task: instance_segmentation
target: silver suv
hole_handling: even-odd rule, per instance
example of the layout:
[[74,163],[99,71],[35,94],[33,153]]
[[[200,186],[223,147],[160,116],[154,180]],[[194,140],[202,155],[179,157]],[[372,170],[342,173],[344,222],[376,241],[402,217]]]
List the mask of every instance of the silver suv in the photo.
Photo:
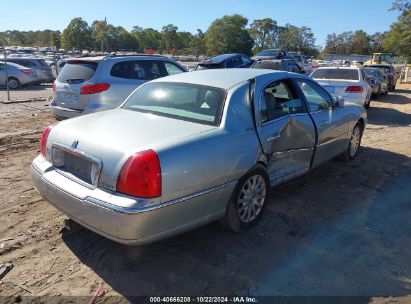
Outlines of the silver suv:
[[132,91],[142,84],[150,80],[178,73],[186,72],[187,70],[176,62],[166,57],[154,55],[133,55],[131,56],[123,55],[121,56],[110,56],[90,57],[67,59],[65,65],[59,74],[53,85],[54,96],[51,105],[52,114],[58,119],[62,119],[69,118],[93,112],[114,108],[120,105]]

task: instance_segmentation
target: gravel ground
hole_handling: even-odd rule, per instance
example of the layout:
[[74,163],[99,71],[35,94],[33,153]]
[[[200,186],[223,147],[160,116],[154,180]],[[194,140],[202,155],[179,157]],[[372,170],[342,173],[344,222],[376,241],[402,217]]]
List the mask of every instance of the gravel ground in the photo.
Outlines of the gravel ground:
[[[44,128],[54,121],[45,104],[39,102],[21,105],[0,105],[0,263],[11,262],[15,266],[0,282],[0,296],[37,296],[42,295],[91,296],[101,284],[104,296],[120,296],[116,301],[131,301],[135,295],[326,295],[337,296],[342,295],[365,296],[373,303],[411,303],[411,285],[411,122],[411,85],[398,85],[397,91],[372,102],[369,112],[369,122],[363,138],[363,146],[356,160],[348,163],[331,161],[303,177],[272,189],[272,198],[259,225],[241,234],[233,234],[214,223],[176,237],[143,247],[128,247],[114,243],[82,227],[71,231],[63,230],[63,216],[42,199],[32,186],[29,175],[30,162],[39,153],[38,142]],[[396,298],[372,298],[372,296],[395,296]]]
[[[52,86],[51,84],[42,84],[44,85],[32,86],[15,90],[10,90],[10,100],[14,101],[18,100],[37,99],[42,99],[46,100],[51,99],[52,95],[53,95]],[[7,92],[4,88],[0,88],[0,102],[7,101],[8,99]]]

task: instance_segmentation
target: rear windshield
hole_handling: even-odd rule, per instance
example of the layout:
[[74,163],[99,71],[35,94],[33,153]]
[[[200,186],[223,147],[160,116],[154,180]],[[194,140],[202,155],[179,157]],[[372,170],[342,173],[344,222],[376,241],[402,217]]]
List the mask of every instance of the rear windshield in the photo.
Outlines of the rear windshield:
[[357,69],[317,69],[312,73],[311,77],[315,79],[327,79],[346,80],[359,80],[359,74]]
[[364,69],[364,71],[368,77],[369,76],[376,77],[377,75],[377,70],[373,69]]
[[81,83],[87,81],[93,77],[98,66],[98,62],[82,61],[70,61],[65,64],[64,67],[59,74],[56,80],[60,82],[71,83]]
[[148,83],[132,93],[122,108],[162,116],[209,125],[217,126],[220,124],[225,97],[225,91],[221,89],[199,85],[180,83],[167,83],[155,82]]
[[274,50],[264,50],[260,52],[255,56],[276,56],[278,55],[278,51]]
[[38,59],[37,61],[40,66],[43,66],[48,67],[49,66],[44,59]]

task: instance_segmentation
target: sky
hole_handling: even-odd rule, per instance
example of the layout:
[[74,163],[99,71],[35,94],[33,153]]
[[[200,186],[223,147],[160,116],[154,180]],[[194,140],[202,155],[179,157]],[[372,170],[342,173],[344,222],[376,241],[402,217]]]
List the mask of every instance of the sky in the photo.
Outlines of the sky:
[[142,0],[118,0],[114,1],[96,0],[71,0],[67,2],[61,2],[53,0],[17,1],[8,7],[6,0],[0,0],[2,11],[0,21],[0,31],[13,30],[42,30],[47,29],[63,31],[72,18],[81,17],[90,24],[97,19],[102,20],[105,16],[108,22],[116,26],[122,26],[130,31],[136,25],[146,28],[150,27],[160,31],[164,25],[173,24],[177,26],[179,31],[187,31],[194,34],[198,28],[206,31],[212,21],[225,15],[240,14],[248,18],[250,24],[253,20],[269,17],[276,21],[280,26],[288,23],[298,26],[307,26],[311,28],[316,40],[316,45],[323,45],[328,34],[334,32],[338,34],[344,31],[353,31],[361,29],[370,34],[389,30],[391,24],[397,19],[399,12],[388,11],[392,4],[393,0],[344,0],[340,1],[324,0],[209,0],[198,1],[194,0]]

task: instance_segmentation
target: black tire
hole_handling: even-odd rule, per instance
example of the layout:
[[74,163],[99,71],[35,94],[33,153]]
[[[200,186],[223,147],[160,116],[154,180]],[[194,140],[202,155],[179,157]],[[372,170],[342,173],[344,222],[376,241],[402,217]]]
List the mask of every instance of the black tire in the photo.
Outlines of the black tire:
[[8,86],[10,90],[14,90],[20,88],[21,86],[21,85],[18,79],[14,77],[9,77],[8,80]]
[[371,100],[371,96],[368,101],[365,102],[364,107],[365,109],[369,109],[370,108]]
[[[351,136],[349,144],[345,152],[341,154],[339,158],[344,161],[351,161],[355,159],[356,155],[357,155],[361,145],[361,141],[363,133],[363,126],[361,122],[358,122],[353,129],[352,136]],[[357,145],[355,149],[353,149],[353,144]],[[358,137],[358,143],[356,138],[355,140],[354,137]],[[359,132],[358,134],[355,132]]]
[[[269,199],[270,185],[268,175],[265,168],[261,165],[256,165],[246,173],[238,182],[229,200],[224,218],[219,221],[226,228],[234,232],[239,232],[250,228],[256,224],[261,218]],[[247,199],[246,193],[248,188],[252,193],[250,194],[251,198]],[[254,186],[249,182],[254,179]],[[246,220],[248,216],[250,220]]]

